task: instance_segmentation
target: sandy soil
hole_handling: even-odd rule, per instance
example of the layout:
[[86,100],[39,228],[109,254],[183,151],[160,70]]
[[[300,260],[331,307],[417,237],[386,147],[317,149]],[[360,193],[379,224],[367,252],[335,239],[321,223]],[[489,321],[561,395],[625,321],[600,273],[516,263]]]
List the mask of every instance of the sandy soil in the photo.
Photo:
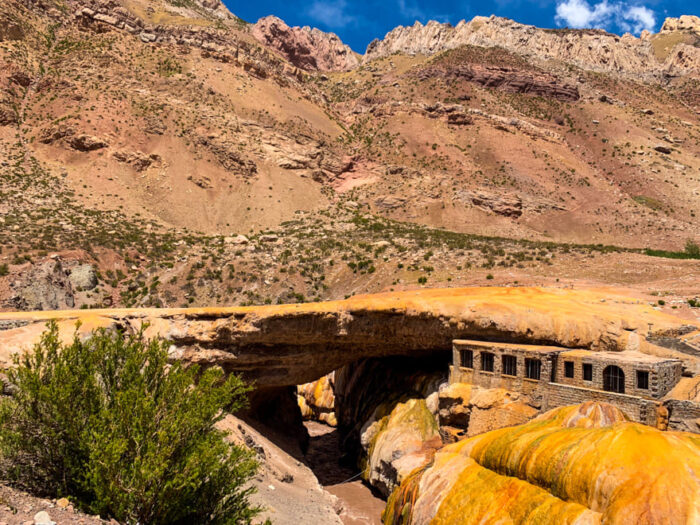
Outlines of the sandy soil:
[[380,498],[374,495],[370,488],[357,478],[358,471],[341,464],[339,455],[340,451],[338,431],[334,428],[314,421],[309,421],[305,424],[310,436],[309,448],[305,457],[307,463],[316,475],[324,489],[338,498],[342,506],[340,517],[344,525],[381,525],[381,515],[386,503]]

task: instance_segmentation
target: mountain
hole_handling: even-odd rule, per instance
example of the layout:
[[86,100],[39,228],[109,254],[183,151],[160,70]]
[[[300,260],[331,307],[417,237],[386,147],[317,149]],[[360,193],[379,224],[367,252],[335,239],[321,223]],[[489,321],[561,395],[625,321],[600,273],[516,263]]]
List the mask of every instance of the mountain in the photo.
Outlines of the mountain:
[[698,18],[668,19],[659,34],[621,37],[592,30],[543,30],[499,18],[478,18],[452,27],[434,22],[394,30],[359,57],[335,35],[308,28],[292,28],[273,16],[249,25],[214,0],[10,0],[0,5],[0,246],[0,307],[4,309],[115,305],[168,306],[291,302],[338,298],[364,292],[437,285],[618,283],[676,296],[681,304],[698,292],[698,265],[692,254],[698,239],[698,207],[700,200]]
[[383,40],[374,40],[368,47],[363,60],[367,62],[396,53],[415,55],[430,55],[466,45],[486,47],[499,47],[534,61],[543,60],[558,61],[587,70],[619,74],[630,78],[659,79],[670,76],[699,75],[700,68],[700,18],[692,16],[684,16],[679,19],[667,19],[659,33],[651,34],[646,30],[639,39],[628,33],[621,37],[601,30],[540,29],[533,26],[523,25],[505,18],[478,16],[468,22],[462,21],[455,26],[431,21],[424,26],[417,21],[412,27],[398,27],[387,34]]

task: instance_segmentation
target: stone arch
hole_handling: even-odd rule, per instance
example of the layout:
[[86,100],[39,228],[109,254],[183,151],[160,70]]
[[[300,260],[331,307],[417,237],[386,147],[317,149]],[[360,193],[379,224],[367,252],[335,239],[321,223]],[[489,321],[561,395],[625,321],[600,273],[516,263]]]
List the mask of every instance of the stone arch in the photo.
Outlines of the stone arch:
[[608,365],[603,371],[603,389],[608,392],[623,393],[625,392],[625,376],[623,371],[620,367],[613,365]]

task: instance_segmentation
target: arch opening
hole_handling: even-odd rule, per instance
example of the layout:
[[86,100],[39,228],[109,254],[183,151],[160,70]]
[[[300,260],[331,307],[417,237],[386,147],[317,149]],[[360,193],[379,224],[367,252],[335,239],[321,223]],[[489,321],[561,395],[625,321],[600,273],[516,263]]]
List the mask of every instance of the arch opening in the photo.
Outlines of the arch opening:
[[613,365],[608,365],[603,371],[603,388],[605,391],[619,393],[625,393],[625,376],[623,371],[620,367]]

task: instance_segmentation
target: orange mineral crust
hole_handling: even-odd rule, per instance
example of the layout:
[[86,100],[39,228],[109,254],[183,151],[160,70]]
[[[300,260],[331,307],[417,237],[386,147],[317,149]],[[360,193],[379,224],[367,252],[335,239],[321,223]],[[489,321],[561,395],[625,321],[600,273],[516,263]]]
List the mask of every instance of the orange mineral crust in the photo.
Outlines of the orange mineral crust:
[[437,453],[432,464],[408,477],[390,498],[384,518],[386,524],[411,523],[415,524],[528,523],[695,524],[700,518],[700,438],[692,434],[677,432],[662,432],[653,428],[625,421],[624,415],[615,408],[598,403],[588,402],[577,406],[563,407],[546,413],[524,425],[496,430],[447,446]]

